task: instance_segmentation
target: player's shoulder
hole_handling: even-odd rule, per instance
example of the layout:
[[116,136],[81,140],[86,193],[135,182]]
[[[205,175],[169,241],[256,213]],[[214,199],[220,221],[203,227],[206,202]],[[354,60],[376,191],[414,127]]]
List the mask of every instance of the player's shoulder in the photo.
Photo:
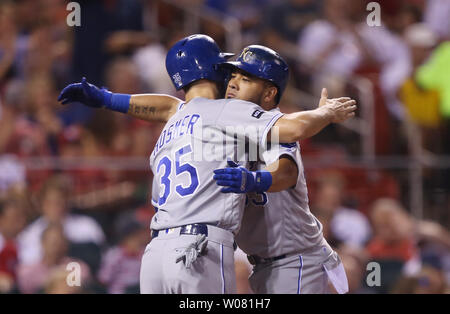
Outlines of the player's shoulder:
[[205,109],[209,109],[213,107],[217,109],[217,108],[222,107],[225,105],[224,99],[212,99],[201,97],[196,97],[194,98],[188,102],[183,104],[183,107],[189,108],[193,108],[198,109],[198,108]]
[[279,113],[275,111],[267,111],[257,104],[248,101],[237,99],[225,99],[226,109],[229,115],[230,113],[235,116],[239,116],[241,120],[242,119],[250,118],[251,119],[259,119],[264,116],[264,117],[268,117],[272,118],[274,116],[278,115]]
[[238,105],[255,106],[260,107],[256,104],[251,102],[238,99],[224,99],[226,98],[218,99],[210,99],[202,97],[195,97],[188,103],[191,104],[204,104],[225,105]]
[[201,105],[210,106],[217,106],[236,105],[259,106],[253,103],[246,101],[245,101],[238,99],[227,99],[223,98],[217,99],[213,99],[201,97],[196,97],[187,102],[186,104],[190,106],[197,106]]
[[238,115],[241,117],[246,116],[246,112],[250,116],[255,117],[259,119],[263,113],[267,112],[258,105],[254,103],[242,100],[236,99],[209,99],[200,97],[196,97],[189,102],[188,105],[191,109],[196,110],[200,110],[205,111],[212,113],[218,114],[220,116],[235,117]]
[[223,99],[224,103],[231,106],[242,106],[243,108],[247,107],[256,108],[260,109],[262,111],[266,111],[258,105],[252,102],[234,98],[232,99]]

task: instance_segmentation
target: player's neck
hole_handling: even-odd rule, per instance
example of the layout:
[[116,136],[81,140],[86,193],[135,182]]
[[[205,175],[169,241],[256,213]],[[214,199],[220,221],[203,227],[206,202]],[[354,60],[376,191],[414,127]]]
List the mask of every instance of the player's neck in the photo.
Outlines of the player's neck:
[[219,92],[216,83],[206,80],[200,80],[192,84],[187,92],[185,96],[185,99],[186,103],[196,97],[201,97],[209,99],[217,99],[219,95]]

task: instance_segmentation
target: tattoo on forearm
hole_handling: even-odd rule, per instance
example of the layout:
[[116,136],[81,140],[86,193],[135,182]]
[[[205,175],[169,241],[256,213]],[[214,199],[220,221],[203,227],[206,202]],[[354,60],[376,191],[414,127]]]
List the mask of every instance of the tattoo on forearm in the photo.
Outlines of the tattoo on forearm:
[[156,112],[156,108],[152,106],[145,106],[131,105],[131,113],[139,115],[140,114],[146,115],[149,114],[153,114],[153,116]]

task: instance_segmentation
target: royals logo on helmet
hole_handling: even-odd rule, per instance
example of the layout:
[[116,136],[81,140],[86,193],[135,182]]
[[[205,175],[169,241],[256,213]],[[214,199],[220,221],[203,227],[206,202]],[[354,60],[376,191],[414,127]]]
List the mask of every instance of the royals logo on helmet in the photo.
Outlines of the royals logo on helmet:
[[253,54],[252,51],[249,50],[249,48],[245,48],[242,52],[240,56],[240,58],[242,58],[245,62],[249,62],[252,55]]

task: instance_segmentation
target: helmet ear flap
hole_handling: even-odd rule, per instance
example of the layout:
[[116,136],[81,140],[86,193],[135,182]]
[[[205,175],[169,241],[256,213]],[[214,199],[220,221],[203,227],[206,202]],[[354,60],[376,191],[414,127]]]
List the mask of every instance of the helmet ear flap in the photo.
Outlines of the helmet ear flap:
[[232,67],[227,66],[223,66],[227,64],[217,64],[216,66],[218,70],[222,72],[224,76],[224,79],[227,85],[231,77],[232,73],[233,72]]

